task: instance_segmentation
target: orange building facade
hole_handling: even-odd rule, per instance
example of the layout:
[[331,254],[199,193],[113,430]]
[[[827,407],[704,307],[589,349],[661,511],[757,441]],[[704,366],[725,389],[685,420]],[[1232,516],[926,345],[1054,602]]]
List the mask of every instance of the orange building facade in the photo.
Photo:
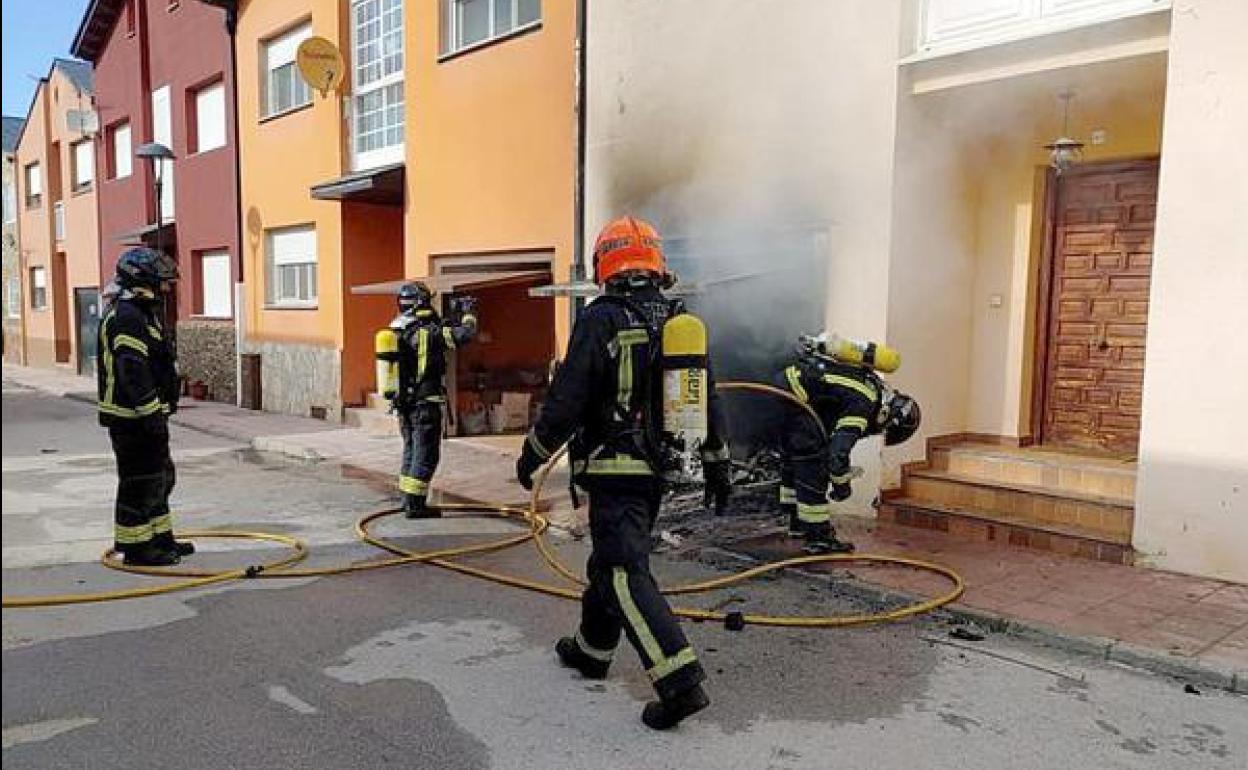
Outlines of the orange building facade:
[[96,143],[92,125],[82,123],[92,111],[92,82],[90,64],[58,58],[36,90],[16,152],[17,196],[20,238],[20,268],[25,318],[25,360],[30,366],[66,366],[86,375],[94,372],[95,330],[98,323],[100,282],[95,174]]
[[[403,280],[425,279],[443,299],[466,292],[481,299],[483,324],[479,341],[459,354],[451,381],[452,401],[459,413],[478,412],[516,391],[539,400],[558,344],[567,335],[566,310],[551,299],[530,299],[527,289],[567,275],[571,261],[575,156],[574,111],[575,3],[542,1],[408,0],[251,1],[240,4],[236,42],[246,306],[243,310],[243,353],[259,354],[264,409],[341,419],[346,409],[367,403],[373,387],[373,333],[394,317],[394,293]],[[337,93],[317,94],[298,76],[295,58],[299,43],[313,35],[333,41],[345,58],[346,78]]]

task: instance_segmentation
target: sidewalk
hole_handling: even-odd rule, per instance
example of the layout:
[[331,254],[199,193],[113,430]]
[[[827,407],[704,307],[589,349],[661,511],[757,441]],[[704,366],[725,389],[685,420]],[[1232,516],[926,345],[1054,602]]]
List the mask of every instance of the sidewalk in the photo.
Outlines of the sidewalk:
[[[842,518],[836,522],[840,534],[856,543],[858,552],[903,556],[947,565],[963,576],[968,590],[950,611],[991,630],[1023,634],[1048,644],[1240,692],[1248,692],[1248,586],[960,539],[938,532],[877,524],[870,519]],[[393,481],[402,442],[396,437],[375,435],[308,418],[253,412],[222,404],[191,402],[174,417],[175,424],[239,441],[260,450],[311,460],[330,460],[385,481]],[[454,439],[444,442],[442,460],[433,488],[450,499],[527,505],[527,494],[512,478],[518,442]],[[32,369],[4,364],[4,380],[71,398],[94,400],[94,381],[62,372]],[[946,588],[944,581],[930,574],[895,568],[854,568],[853,575],[885,590],[932,596]],[[797,554],[799,544],[773,529],[718,545],[722,548],[762,561]],[[567,472],[553,473],[541,504],[554,525],[568,529],[580,528],[585,510],[572,511],[566,492]]]

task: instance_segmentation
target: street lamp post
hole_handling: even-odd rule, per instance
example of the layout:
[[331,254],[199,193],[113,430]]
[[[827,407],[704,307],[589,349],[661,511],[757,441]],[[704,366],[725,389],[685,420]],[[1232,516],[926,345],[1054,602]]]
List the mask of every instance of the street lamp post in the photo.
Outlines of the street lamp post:
[[[156,141],[139,146],[135,152],[136,157],[153,164],[153,183],[156,215],[155,248],[158,253],[165,257],[163,237],[164,229],[162,204],[163,200],[162,188],[163,182],[163,171],[166,161],[173,161],[176,157],[169,147]],[[170,344],[176,358],[176,312],[171,319],[171,303],[162,300],[164,323],[169,335]]]

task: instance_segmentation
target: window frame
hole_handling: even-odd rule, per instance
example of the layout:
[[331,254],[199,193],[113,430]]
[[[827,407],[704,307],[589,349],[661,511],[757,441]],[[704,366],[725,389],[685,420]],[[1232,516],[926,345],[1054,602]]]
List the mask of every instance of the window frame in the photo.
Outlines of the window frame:
[[[95,142],[90,136],[70,143],[71,176],[71,187],[72,193],[77,194],[90,191],[94,186],[96,174]],[[88,166],[90,177],[84,181],[80,180],[80,173],[82,169],[78,150],[83,147],[88,148],[90,156]]]
[[311,18],[306,18],[260,41],[259,61],[262,68],[260,73],[260,87],[259,122],[264,122],[308,108],[314,103],[311,86],[306,83],[298,71],[293,53],[289,61],[279,66],[279,69],[289,67],[293,78],[292,97],[296,96],[301,85],[308,97],[302,101],[295,99],[290,106],[279,109],[273,109],[273,75],[275,71],[270,64],[270,50],[279,43],[297,36],[302,36],[294,44],[296,50],[301,42],[312,36],[313,30]]
[[[31,288],[30,295],[30,306],[32,311],[41,312],[48,310],[47,271],[46,266],[31,266],[29,270],[29,279]],[[36,273],[42,278],[42,287],[40,281],[36,281]]]
[[[487,26],[489,31],[485,38],[468,44],[458,44],[458,39],[461,38],[459,8],[466,0],[439,0],[440,20],[439,63],[459,56],[538,29],[542,26],[544,18],[542,0],[538,0],[538,15],[536,19],[522,24],[518,23],[503,32],[496,32],[495,0],[481,0],[487,4],[488,12]],[[520,0],[510,0],[512,8],[512,18],[518,20]]]
[[[378,23],[380,30],[374,45],[381,46],[387,32],[384,28],[385,0],[350,0],[351,78],[352,85],[350,127],[350,154],[353,171],[369,170],[405,161],[406,103],[404,85],[406,57],[405,34],[405,0],[399,0],[398,54],[399,64],[397,71],[387,74],[383,71],[378,78],[366,84],[361,82],[359,43],[360,26],[356,20],[357,11],[363,5],[375,2],[379,4]],[[383,136],[393,127],[386,123],[386,113],[397,105],[400,115],[398,126],[400,139],[397,143],[384,145],[376,149],[360,151],[358,144],[360,137],[361,104],[365,98],[380,93],[384,102],[380,112],[382,123],[380,129]],[[401,100],[394,105],[384,101],[386,92],[397,85]],[[373,63],[384,69],[386,54],[380,53]]]
[[17,223],[19,212],[17,191],[18,187],[18,180],[15,172],[8,179],[3,188],[3,224],[7,225]]
[[[109,165],[108,172],[110,180],[126,179],[132,175],[134,162],[133,151],[133,131],[130,120],[126,118],[112,124],[107,130],[108,142],[108,159]],[[124,130],[127,138],[127,148],[124,154],[118,154],[117,135]],[[127,167],[125,174],[119,174],[119,161],[121,157],[125,159]]]
[[12,275],[6,280],[5,291],[5,314],[7,318],[12,319],[20,318],[22,313],[22,289],[20,275]]
[[[319,244],[316,224],[312,222],[265,229],[265,308],[277,310],[316,310],[319,305]],[[278,262],[274,247],[274,235],[304,230],[311,234],[313,253],[310,260]],[[307,298],[282,296],[279,274],[279,268],[294,268],[295,280],[310,290]]]
[[[40,161],[34,161],[24,165],[23,169],[24,205],[27,210],[37,209],[41,207],[44,192],[43,187],[42,169]],[[36,172],[39,183],[39,192],[31,193],[31,174],[32,170]]]
[[[229,250],[223,247],[198,250],[194,255],[198,289],[195,296],[196,316],[201,318],[216,319],[232,319],[234,315],[234,268]],[[209,259],[223,261],[225,268],[225,302],[226,314],[208,312],[208,289],[210,284],[206,278],[205,264]]]

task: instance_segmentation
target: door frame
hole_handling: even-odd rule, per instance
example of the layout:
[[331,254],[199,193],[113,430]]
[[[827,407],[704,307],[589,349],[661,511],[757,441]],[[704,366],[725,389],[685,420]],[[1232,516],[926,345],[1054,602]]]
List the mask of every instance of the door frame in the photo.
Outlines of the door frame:
[[[98,287],[88,286],[84,287],[72,287],[72,300],[76,346],[74,352],[74,367],[79,375],[93,374],[96,362],[92,361],[90,370],[84,367],[83,353],[87,345],[86,339],[83,334],[83,320],[80,314],[79,296],[87,292],[92,292],[94,303],[96,307],[96,323],[102,317],[101,308],[101,293]],[[97,348],[93,358],[98,360],[99,352]]]
[[1149,154],[1137,156],[1080,163],[1066,170],[1060,177],[1052,167],[1047,168],[1044,182],[1042,244],[1037,281],[1033,351],[1031,414],[1030,425],[1031,443],[1039,445],[1045,442],[1044,432],[1048,375],[1049,343],[1051,338],[1054,264],[1056,255],[1058,187],[1063,176],[1067,178],[1095,173],[1136,170],[1145,165],[1160,165],[1160,154]]

